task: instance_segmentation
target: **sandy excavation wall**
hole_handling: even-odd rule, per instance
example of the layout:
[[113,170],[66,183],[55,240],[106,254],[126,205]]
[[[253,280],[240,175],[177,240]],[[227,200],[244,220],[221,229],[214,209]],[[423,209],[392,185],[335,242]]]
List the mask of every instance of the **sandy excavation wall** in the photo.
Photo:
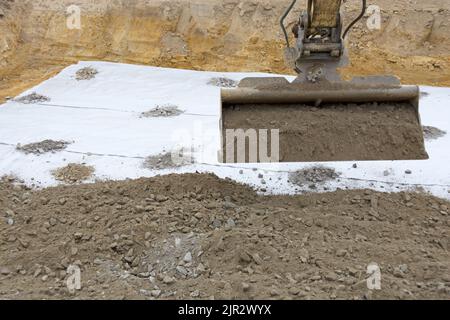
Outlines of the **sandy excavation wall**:
[[[0,0],[0,59],[0,96],[5,95],[5,80],[10,88],[47,76],[53,72],[52,67],[60,67],[79,60],[95,59],[205,70],[291,72],[285,66],[282,58],[283,40],[278,20],[290,0],[264,1],[248,0],[177,0],[173,1],[151,0],[103,0],[94,2],[90,0]],[[431,0],[418,2],[412,8],[407,0],[395,1],[379,0],[374,2],[382,8],[382,30],[370,31],[361,23],[353,33],[349,46],[354,64],[345,71],[346,75],[355,74],[394,73],[400,76],[404,82],[450,85],[449,65],[450,3],[445,0]],[[66,10],[72,3],[81,7],[81,29],[70,30],[66,25],[67,15]],[[359,1],[351,1],[346,4],[348,11],[347,18],[355,17],[358,12]],[[293,23],[302,7],[298,7],[288,20]],[[19,76],[20,81],[13,82]],[[27,69],[27,76],[22,70]]]

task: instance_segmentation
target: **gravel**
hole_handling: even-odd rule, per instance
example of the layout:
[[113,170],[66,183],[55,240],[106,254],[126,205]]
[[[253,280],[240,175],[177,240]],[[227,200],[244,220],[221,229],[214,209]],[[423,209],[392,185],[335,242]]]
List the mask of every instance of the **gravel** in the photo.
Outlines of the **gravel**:
[[238,86],[238,82],[228,78],[221,77],[217,78],[213,78],[208,81],[208,85],[209,85],[226,88],[233,88]]
[[49,102],[51,99],[48,97],[34,92],[30,94],[16,99],[14,100],[17,102],[25,104],[31,104]]
[[99,72],[95,68],[91,67],[86,67],[81,69],[76,72],[76,79],[77,81],[88,80],[94,79]]
[[180,110],[178,106],[172,105],[168,105],[164,106],[158,106],[155,108],[149,111],[141,113],[141,118],[150,118],[169,117],[174,117],[182,115],[185,111]]
[[32,154],[39,155],[47,153],[53,153],[64,150],[68,147],[67,146],[71,144],[70,142],[64,141],[45,140],[43,141],[24,145],[18,144],[16,147],[16,149],[27,154]]

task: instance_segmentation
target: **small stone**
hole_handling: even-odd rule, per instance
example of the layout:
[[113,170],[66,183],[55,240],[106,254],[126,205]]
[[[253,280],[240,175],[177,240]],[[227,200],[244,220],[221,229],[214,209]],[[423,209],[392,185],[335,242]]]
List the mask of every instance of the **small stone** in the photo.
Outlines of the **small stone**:
[[160,296],[162,292],[161,290],[152,290],[150,293],[152,297],[156,298],[160,297]]
[[189,252],[184,256],[183,260],[185,263],[189,263],[192,262],[192,254],[193,253]]
[[9,268],[5,267],[0,267],[0,274],[3,275],[9,275],[11,272]]
[[346,256],[348,252],[347,251],[343,249],[340,249],[336,251],[336,256],[338,257],[342,257]]
[[248,255],[245,251],[241,251],[243,252],[240,252],[239,257],[240,261],[244,262],[245,263],[249,263],[253,260],[252,259],[249,254]]
[[197,298],[201,295],[200,294],[199,290],[196,290],[194,291],[189,295],[193,298]]
[[73,256],[77,255],[78,251],[79,250],[75,247],[72,247],[71,250],[71,255]]
[[174,284],[176,280],[175,279],[175,278],[169,276],[165,276],[162,281],[163,281],[164,284],[169,285]]
[[279,292],[275,289],[273,289],[270,291],[270,295],[273,297],[279,296]]
[[409,175],[412,174],[412,171],[408,169],[409,170],[404,171],[406,172],[404,173]]
[[234,219],[231,218],[227,220],[226,227],[231,228],[229,229],[236,227],[236,223],[235,223]]
[[177,266],[176,269],[177,272],[181,275],[185,277],[188,276],[189,273],[185,267],[181,266]]
[[244,282],[243,284],[242,282],[242,289],[244,292],[248,292],[250,290],[250,286],[249,284]]
[[289,291],[288,289],[289,294],[296,296],[300,293],[300,290],[299,289],[295,287],[291,287],[290,289],[289,287]]

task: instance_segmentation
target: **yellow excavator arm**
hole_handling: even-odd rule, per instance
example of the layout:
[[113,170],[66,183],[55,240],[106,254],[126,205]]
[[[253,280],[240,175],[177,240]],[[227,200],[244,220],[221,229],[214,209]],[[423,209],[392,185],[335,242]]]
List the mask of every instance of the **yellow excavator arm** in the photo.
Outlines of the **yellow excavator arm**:
[[311,8],[312,10],[311,25],[312,28],[336,28],[339,23],[338,15],[339,17],[340,8],[343,0],[311,0],[312,4]]

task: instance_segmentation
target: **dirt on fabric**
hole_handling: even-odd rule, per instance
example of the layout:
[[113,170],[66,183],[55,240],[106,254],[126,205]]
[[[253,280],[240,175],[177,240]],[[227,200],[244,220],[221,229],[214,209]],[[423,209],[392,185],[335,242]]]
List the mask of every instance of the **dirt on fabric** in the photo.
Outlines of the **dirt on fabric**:
[[[192,164],[192,161],[189,161],[181,149],[178,153],[166,152],[154,156],[150,156],[145,159],[143,166],[145,168],[153,170],[159,170],[179,168],[185,166]],[[174,155],[178,157],[174,159]]]
[[34,93],[20,97],[14,100],[17,102],[25,104],[31,104],[49,102],[51,99],[49,97],[33,92]]
[[71,163],[64,167],[55,170],[52,173],[56,180],[69,184],[74,184],[81,183],[91,178],[95,170],[93,167],[81,164]]
[[76,79],[77,81],[90,80],[94,79],[99,72],[94,68],[90,67],[86,67],[81,69],[76,72]]
[[157,106],[157,107],[145,112],[141,113],[141,118],[157,118],[164,117],[162,118],[174,117],[182,115],[184,112],[183,110],[179,109],[179,107],[175,105],[166,105],[162,106]]
[[435,140],[445,136],[447,133],[447,132],[435,127],[428,126],[424,126],[423,128],[424,136],[426,140]]
[[[3,180],[0,185],[0,299],[78,299],[82,298],[109,299],[178,299],[183,298],[224,299],[450,299],[449,214],[450,202],[422,194],[410,193],[389,194],[363,190],[301,196],[258,196],[251,188],[218,178],[213,175],[187,174],[126,181],[55,187],[37,191]],[[366,282],[368,264],[377,263],[382,273],[382,290],[369,291]],[[80,267],[82,288],[71,295],[66,285],[69,265]]]
[[340,173],[336,172],[335,169],[322,166],[313,166],[294,172],[289,175],[289,181],[294,184],[300,186],[308,185],[312,189],[316,188],[316,184],[322,184],[337,179],[340,175]]
[[16,146],[16,149],[27,154],[32,154],[39,155],[51,152],[52,153],[54,153],[60,151],[65,150],[70,143],[71,142],[63,141],[56,141],[48,139],[40,142],[33,143],[22,145],[20,144]]
[[[276,105],[272,104],[250,105],[224,105],[222,117],[223,127],[223,153],[226,154],[233,141],[228,142],[226,138],[226,130],[246,129],[257,129],[259,149],[260,129],[279,130],[279,140],[280,162],[287,162],[377,160],[400,160],[423,159],[428,158],[424,145],[422,129],[419,122],[415,108],[411,104],[395,103],[372,103],[368,104],[325,105],[318,107],[306,105]],[[245,144],[247,149],[246,160],[248,160],[249,141]],[[271,143],[268,143],[269,155],[271,152]],[[234,146],[237,151],[237,139]],[[234,158],[237,162],[237,153]]]

